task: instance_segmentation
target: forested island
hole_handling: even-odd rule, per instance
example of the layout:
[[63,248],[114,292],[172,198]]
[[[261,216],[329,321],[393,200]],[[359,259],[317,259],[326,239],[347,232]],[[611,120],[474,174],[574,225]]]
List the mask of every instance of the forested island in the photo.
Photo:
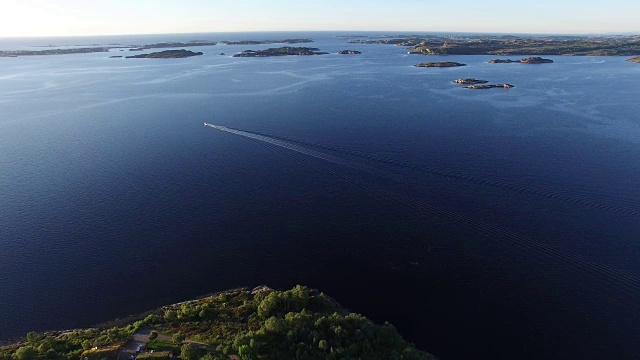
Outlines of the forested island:
[[271,48],[264,50],[247,50],[242,52],[238,54],[234,54],[233,57],[262,57],[285,56],[305,56],[322,55],[329,54],[326,52],[320,52],[318,48],[298,47],[281,47],[279,48]]
[[165,306],[149,312],[92,328],[42,333],[30,332],[26,337],[12,344],[0,346],[0,360],[70,359],[108,360],[125,359],[169,359],[177,357],[184,360],[241,359],[376,359],[436,360],[432,355],[418,350],[404,340],[390,324],[377,325],[363,316],[347,311],[331,298],[317,291],[299,285],[291,290],[276,291],[266,287],[236,289],[177,304]]
[[437,67],[441,68],[446,67],[455,67],[466,66],[466,64],[464,64],[456,62],[424,62],[426,63],[421,63],[413,65],[416,67]]
[[640,54],[640,36],[533,36],[489,35],[467,36],[460,35],[444,36],[427,36],[410,35],[391,38],[365,39],[352,40],[351,43],[368,44],[389,44],[408,47],[410,54],[437,55],[572,55],[607,56],[632,56]]
[[183,58],[203,55],[203,52],[195,52],[183,49],[179,50],[168,50],[146,54],[135,55],[131,56],[126,56],[127,59],[136,58],[149,58],[158,59],[179,58]]

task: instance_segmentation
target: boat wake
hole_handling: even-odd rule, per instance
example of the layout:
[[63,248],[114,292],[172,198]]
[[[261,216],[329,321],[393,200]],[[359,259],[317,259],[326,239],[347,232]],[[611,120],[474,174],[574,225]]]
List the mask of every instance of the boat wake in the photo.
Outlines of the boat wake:
[[[395,201],[429,214],[432,218],[445,221],[450,221],[481,234],[489,236],[493,241],[502,245],[515,246],[529,250],[533,250],[537,256],[558,261],[562,264],[571,265],[582,271],[587,271],[593,275],[617,284],[640,295],[640,279],[633,275],[597,262],[589,258],[575,254],[548,244],[537,239],[521,235],[496,225],[485,223],[463,215],[433,205],[419,198],[405,195],[399,192],[352,175],[329,163],[399,182],[404,182],[398,176],[371,166],[308,148],[297,143],[272,136],[230,128],[223,126],[206,123],[204,127],[208,127],[245,138],[266,145],[273,145],[272,149],[309,166],[349,182],[378,196]],[[436,175],[504,188],[518,190],[522,188],[501,183],[491,182],[481,178],[476,178],[460,174],[442,172],[432,169]],[[375,162],[389,162],[386,160],[377,158],[360,153],[354,153]],[[406,163],[393,161],[391,164],[412,167]],[[293,157],[294,153],[307,155],[307,157]],[[580,202],[576,201],[572,202],[587,205],[592,204],[586,201]],[[545,195],[540,191],[530,191],[532,194]],[[324,160],[324,162],[312,161],[308,157]],[[415,169],[425,171],[425,168],[416,167]],[[519,191],[529,191],[525,188]]]

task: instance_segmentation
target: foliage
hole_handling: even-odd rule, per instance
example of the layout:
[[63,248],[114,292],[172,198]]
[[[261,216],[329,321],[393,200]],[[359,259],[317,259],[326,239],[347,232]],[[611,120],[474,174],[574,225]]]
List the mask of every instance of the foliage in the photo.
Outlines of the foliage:
[[90,355],[106,354],[131,340],[134,333],[140,329],[152,330],[146,349],[155,351],[141,353],[137,358],[167,358],[169,353],[178,354],[183,360],[214,359],[229,359],[229,355],[236,355],[243,359],[271,359],[275,358],[318,359],[434,359],[429,354],[416,350],[414,346],[405,342],[391,324],[377,325],[360,315],[347,312],[329,297],[317,291],[299,285],[290,290],[277,292],[264,287],[252,291],[241,289],[229,291],[175,305],[166,306],[151,313],[141,320],[126,324],[122,327],[99,329],[76,330],[62,333],[37,334],[30,332],[25,341],[19,345],[0,347],[0,360],[55,359],[78,360],[81,355],[95,359]]

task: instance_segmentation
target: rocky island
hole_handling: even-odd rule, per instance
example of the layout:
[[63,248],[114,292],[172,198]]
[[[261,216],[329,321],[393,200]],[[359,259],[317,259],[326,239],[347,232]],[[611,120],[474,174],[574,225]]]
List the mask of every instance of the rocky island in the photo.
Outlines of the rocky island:
[[638,57],[634,57],[627,60],[626,61],[638,63],[640,63],[640,56],[636,56]]
[[440,67],[438,68],[447,67],[455,67],[466,66],[466,64],[462,64],[457,62],[424,62],[426,63],[421,63],[413,65],[416,67]]
[[360,51],[352,50],[341,50],[343,51],[338,51],[337,54],[350,55],[361,54],[361,52]]
[[531,64],[535,64],[554,63],[554,61],[550,59],[546,59],[539,57],[530,57],[528,58],[524,58],[520,60],[502,59],[498,59],[490,60],[487,62],[493,64],[500,63],[518,63]]
[[385,44],[409,47],[409,54],[438,55],[563,55],[608,56],[635,56],[640,54],[640,35],[619,36],[615,35],[609,36],[522,36],[500,35],[431,35],[427,36],[405,35],[406,36],[384,37],[373,39],[359,39],[351,41],[351,43],[365,44]]
[[201,52],[195,52],[183,49],[179,50],[168,50],[146,54],[135,55],[126,57],[127,59],[136,58],[147,58],[160,59],[179,58],[183,58],[202,55],[204,54]]
[[272,44],[289,44],[310,43],[314,41],[312,39],[304,38],[299,38],[295,39],[273,40],[268,40],[256,41],[252,40],[236,41],[221,41],[221,43],[228,45],[249,45]]
[[113,49],[122,49],[119,51],[129,48],[129,51],[140,51],[159,48],[178,48],[216,45],[216,42],[200,41],[191,41],[187,42],[166,42],[143,45],[129,45],[125,46],[117,44],[106,46],[95,45],[95,47],[58,48],[42,50],[22,50],[0,51],[0,57],[34,56],[41,55],[65,55],[104,52],[108,52]]
[[463,88],[470,89],[483,89],[502,88],[513,88],[514,86],[510,84],[485,84],[481,85],[472,85],[466,86]]
[[233,57],[262,57],[285,56],[301,56],[324,55],[329,53],[324,52],[320,52],[318,48],[298,47],[281,47],[279,48],[271,48],[264,50],[252,51],[254,50],[246,50],[241,53],[233,55]]
[[459,84],[469,85],[482,84],[488,83],[488,81],[486,80],[480,80],[473,78],[465,78],[461,79],[453,80],[454,83]]
[[224,360],[235,359],[378,359],[437,360],[433,355],[419,350],[404,340],[391,324],[377,325],[365,317],[342,308],[336,301],[321,292],[299,285],[290,290],[278,291],[263,286],[252,289],[244,288],[221,292],[197,299],[163,307],[138,315],[89,328],[41,333],[32,332],[11,344],[0,346],[0,359],[14,360],[39,359],[97,360],[138,359]]

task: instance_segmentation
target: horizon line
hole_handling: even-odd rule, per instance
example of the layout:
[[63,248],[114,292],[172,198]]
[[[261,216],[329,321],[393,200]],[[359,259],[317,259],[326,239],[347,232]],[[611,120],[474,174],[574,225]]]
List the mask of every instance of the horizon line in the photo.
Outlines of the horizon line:
[[75,35],[22,35],[6,36],[0,35],[0,39],[31,38],[59,38],[84,37],[132,36],[163,35],[187,35],[191,34],[195,35],[208,34],[230,34],[253,33],[347,33],[351,32],[356,33],[362,33],[366,32],[373,33],[405,33],[402,35],[419,35],[432,33],[447,34],[459,34],[514,35],[553,35],[576,36],[590,36],[607,35],[611,36],[618,35],[640,35],[640,31],[618,31],[600,32],[582,33],[578,32],[574,33],[566,32],[503,32],[481,31],[465,31],[443,30],[251,30],[249,31],[216,31],[194,32],[176,32],[166,33],[160,32],[138,33],[89,34]]

